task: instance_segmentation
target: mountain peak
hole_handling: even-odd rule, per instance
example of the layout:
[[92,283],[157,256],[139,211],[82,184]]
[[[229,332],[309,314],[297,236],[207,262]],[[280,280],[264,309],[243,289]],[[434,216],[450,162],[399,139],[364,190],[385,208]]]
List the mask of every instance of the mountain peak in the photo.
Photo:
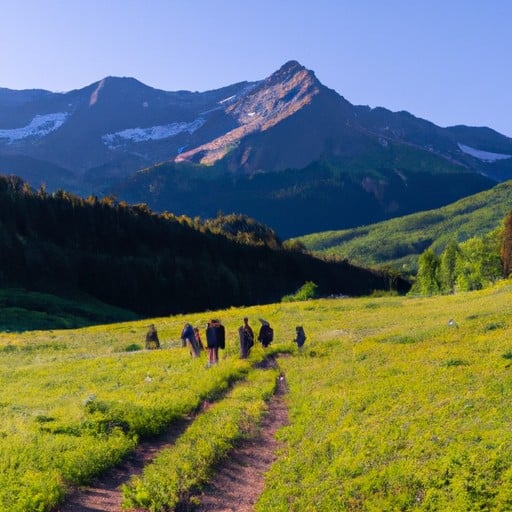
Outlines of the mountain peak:
[[264,80],[257,86],[225,108],[225,113],[235,121],[237,127],[205,144],[180,154],[175,158],[175,162],[194,161],[209,165],[222,158],[236,145],[244,138],[253,133],[266,131],[297,112],[310,103],[319,92],[321,83],[316,79],[314,74],[296,61],[288,61],[280,69]]
[[90,85],[91,88],[106,87],[118,90],[122,90],[126,92],[131,92],[139,90],[144,90],[153,89],[153,88],[136,79],[132,77],[107,76],[100,80]]
[[89,101],[89,105],[92,106],[96,104],[99,98],[100,94],[110,94],[119,95],[119,94],[127,96],[139,93],[143,91],[153,90],[154,89],[136,79],[131,77],[124,77],[108,76],[94,83],[89,86],[92,91]]
[[284,64],[275,72],[266,79],[271,84],[287,82],[294,77],[298,75],[303,77],[307,77],[316,81],[316,77],[312,71],[308,70],[297,61],[291,60]]
[[281,72],[284,73],[292,73],[306,69],[305,67],[301,65],[298,61],[294,60],[290,60],[283,64],[279,70],[278,69],[277,73]]

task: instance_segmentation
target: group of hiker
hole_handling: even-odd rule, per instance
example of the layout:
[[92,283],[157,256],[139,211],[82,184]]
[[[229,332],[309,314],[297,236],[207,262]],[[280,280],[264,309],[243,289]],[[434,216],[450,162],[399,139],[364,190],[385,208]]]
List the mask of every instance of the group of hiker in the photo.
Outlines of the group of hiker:
[[[208,356],[208,367],[218,364],[219,358],[219,349],[225,349],[225,328],[221,322],[217,319],[213,319],[208,322],[205,333],[206,341],[206,345],[203,343],[200,332],[198,327],[193,327],[190,323],[186,323],[181,333],[182,347],[188,347],[192,357],[199,357],[201,353],[206,351]],[[254,332],[249,323],[248,317],[243,317],[243,323],[238,330],[240,349],[240,358],[245,359],[249,357],[251,349],[254,345]],[[274,335],[273,329],[268,321],[260,318],[261,327],[260,327],[257,339],[263,348],[267,348],[272,343]],[[156,349],[160,348],[160,343],[155,325],[152,323],[147,331],[145,349]],[[296,338],[293,340],[297,345],[301,349],[306,339],[306,335],[302,326],[296,326]]]
[[[208,355],[208,366],[212,366],[219,363],[219,349],[225,349],[225,328],[221,322],[217,319],[213,319],[208,322],[206,329],[206,348],[204,345],[197,327],[193,328],[190,323],[186,323],[181,334],[182,346],[188,346],[192,357],[196,357],[200,356],[201,352],[206,350]],[[249,324],[247,317],[244,317],[242,326],[238,329],[240,345],[240,356],[243,360],[249,356],[250,351],[254,344],[254,333],[252,328]],[[261,327],[259,334],[258,339],[264,348],[268,347],[273,339],[273,330],[270,325],[266,320],[260,319]]]

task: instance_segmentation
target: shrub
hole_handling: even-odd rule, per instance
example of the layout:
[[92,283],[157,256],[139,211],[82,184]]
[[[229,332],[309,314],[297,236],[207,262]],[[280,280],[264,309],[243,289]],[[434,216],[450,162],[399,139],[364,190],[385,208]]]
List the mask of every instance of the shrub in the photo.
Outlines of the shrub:
[[283,297],[281,301],[285,302],[304,301],[316,298],[317,296],[317,291],[318,287],[313,281],[308,281],[293,295],[287,295]]
[[139,344],[133,343],[125,347],[123,351],[126,352],[132,352],[141,350],[142,348]]

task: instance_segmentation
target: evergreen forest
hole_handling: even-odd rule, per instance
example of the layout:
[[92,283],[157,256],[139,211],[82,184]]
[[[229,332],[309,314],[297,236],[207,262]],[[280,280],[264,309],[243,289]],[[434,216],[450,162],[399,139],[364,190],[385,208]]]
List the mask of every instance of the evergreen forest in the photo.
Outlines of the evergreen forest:
[[84,198],[59,190],[50,194],[43,187],[36,192],[19,177],[0,177],[0,288],[16,287],[68,297],[86,296],[146,317],[243,305],[262,304],[280,300],[284,295],[293,293],[308,280],[316,284],[320,295],[367,295],[376,290],[394,290],[407,293],[410,283],[395,276],[354,266],[345,261],[326,261],[297,250],[285,249],[272,231],[243,216],[229,215],[215,221],[202,221],[168,213],[154,214],[146,204],[129,205],[112,197],[98,198],[94,196]]

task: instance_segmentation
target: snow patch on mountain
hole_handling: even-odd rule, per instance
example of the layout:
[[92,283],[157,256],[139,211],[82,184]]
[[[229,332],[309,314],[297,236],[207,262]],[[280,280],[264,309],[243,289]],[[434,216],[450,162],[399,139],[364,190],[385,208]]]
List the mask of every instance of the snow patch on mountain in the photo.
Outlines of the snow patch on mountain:
[[233,95],[229,97],[219,101],[218,103],[220,104],[231,103],[236,99],[236,95]]
[[226,106],[231,104],[237,101],[246,96],[254,89],[260,84],[260,82],[256,82],[247,85],[241,90],[236,94],[228,97],[217,102],[219,105]]
[[69,113],[65,112],[61,112],[57,113],[54,113],[42,115],[36,115],[28,125],[24,127],[12,129],[0,129],[0,139],[8,139],[9,143],[19,140],[31,137],[37,137],[41,138],[54,131],[64,124]]
[[489,152],[480,150],[458,143],[458,147],[459,147],[461,151],[480,160],[487,162],[494,162],[498,160],[502,160],[512,158],[512,155],[496,153]]
[[180,133],[185,132],[192,133],[204,125],[206,119],[199,118],[189,123],[183,122],[145,128],[130,128],[117,132],[103,135],[102,140],[105,145],[112,149],[117,148],[127,141],[136,142],[143,142],[151,140],[159,140],[175,136]]

